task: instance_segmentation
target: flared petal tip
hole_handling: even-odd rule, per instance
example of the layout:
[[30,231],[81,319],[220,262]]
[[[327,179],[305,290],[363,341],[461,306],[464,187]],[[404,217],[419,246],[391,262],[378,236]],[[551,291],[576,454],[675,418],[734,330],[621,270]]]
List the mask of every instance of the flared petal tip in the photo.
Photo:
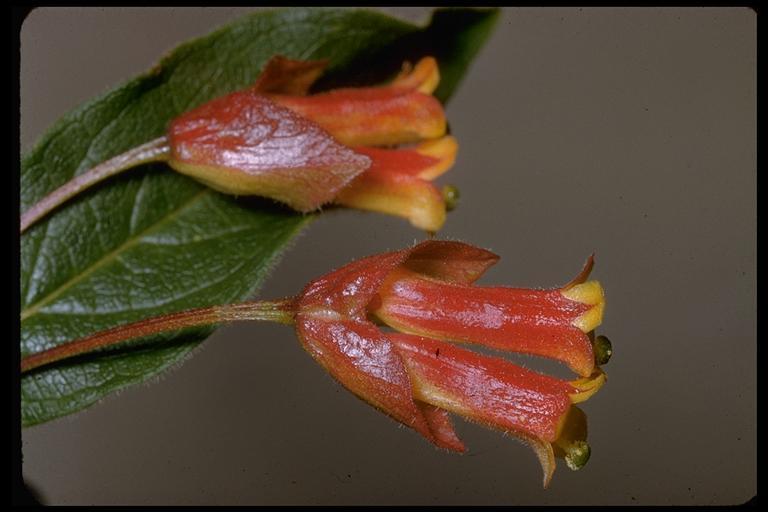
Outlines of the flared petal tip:
[[413,67],[408,63],[404,64],[402,71],[391,84],[391,86],[409,89],[416,90],[424,94],[432,94],[439,84],[440,78],[439,69],[437,61],[434,57],[428,56],[423,58]]
[[578,328],[583,332],[589,332],[593,330],[602,323],[605,304],[604,290],[598,281],[590,281],[574,285],[562,291],[562,295],[568,299],[586,305],[591,306],[589,310],[573,320],[572,325]]
[[601,369],[597,368],[589,377],[582,378],[569,382],[575,388],[575,392],[570,394],[570,396],[572,403],[579,403],[587,400],[596,393],[604,385],[607,380],[607,376]]
[[432,180],[448,171],[454,165],[458,149],[458,143],[454,136],[444,136],[440,138],[423,142],[418,145],[414,148],[416,152],[434,160],[431,164],[420,171],[418,175],[421,179]]

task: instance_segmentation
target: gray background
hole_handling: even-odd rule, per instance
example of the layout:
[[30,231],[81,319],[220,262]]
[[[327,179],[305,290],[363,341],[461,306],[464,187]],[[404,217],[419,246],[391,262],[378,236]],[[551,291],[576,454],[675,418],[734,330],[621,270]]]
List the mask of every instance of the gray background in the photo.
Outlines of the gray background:
[[[49,504],[735,504],[756,493],[756,13],[747,9],[505,9],[495,32],[474,63],[446,110],[461,150],[455,167],[443,180],[460,186],[463,204],[451,215],[441,235],[493,249],[503,257],[482,283],[552,287],[568,281],[594,249],[598,258],[594,275],[607,289],[607,313],[600,331],[612,338],[616,355],[606,367],[610,382],[583,407],[589,417],[593,458],[581,472],[570,472],[561,461],[549,490],[540,488],[540,469],[532,452],[516,440],[457,419],[457,428],[470,450],[463,456],[445,453],[363,404],[336,384],[302,351],[289,327],[241,324],[221,329],[187,362],[154,383],[130,389],[81,413],[23,431],[24,476]],[[227,8],[41,9],[33,11],[22,28],[21,145],[26,149],[65,111],[148,68],[180,41],[206,33],[250,9]],[[290,251],[260,293],[269,299],[296,293],[307,281],[354,258],[408,245],[424,236],[400,219],[351,211],[333,211],[313,224]],[[427,9],[387,9],[414,21],[426,21]],[[530,359],[530,366],[552,370]]]

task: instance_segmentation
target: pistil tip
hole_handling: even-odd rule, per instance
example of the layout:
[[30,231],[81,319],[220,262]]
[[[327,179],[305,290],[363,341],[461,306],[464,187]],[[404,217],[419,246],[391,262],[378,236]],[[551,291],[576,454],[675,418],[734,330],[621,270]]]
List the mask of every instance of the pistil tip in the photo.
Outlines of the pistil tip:
[[606,364],[610,359],[612,355],[612,345],[610,341],[607,337],[601,335],[597,336],[594,342],[593,348],[595,356],[595,361],[598,366]]
[[445,203],[447,211],[451,211],[455,209],[458,205],[460,197],[460,193],[458,188],[454,185],[444,185],[442,189],[442,193]]
[[585,466],[589,459],[592,451],[586,441],[575,441],[565,449],[566,454],[564,459],[570,470],[578,470]]

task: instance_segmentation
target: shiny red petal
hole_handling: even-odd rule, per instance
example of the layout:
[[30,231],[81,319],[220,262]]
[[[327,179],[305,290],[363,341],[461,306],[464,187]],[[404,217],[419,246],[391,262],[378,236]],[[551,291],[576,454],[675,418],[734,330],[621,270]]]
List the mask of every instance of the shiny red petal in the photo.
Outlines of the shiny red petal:
[[558,290],[534,290],[499,287],[480,287],[436,281],[412,272],[398,270],[390,275],[380,291],[381,301],[374,313],[388,325],[401,331],[448,340],[476,343],[502,350],[524,353],[560,360],[581,375],[590,375],[594,367],[593,348],[588,336],[572,324],[592,306],[566,299]]
[[309,96],[272,95],[273,100],[320,125],[343,143],[352,146],[368,146],[405,144],[438,137],[444,135],[447,125],[442,105],[433,97],[417,91],[411,91],[394,87],[339,89]]
[[442,341],[405,334],[391,334],[390,339],[397,348],[413,381],[415,398],[500,430],[524,433],[549,442],[556,440],[559,424],[571,405],[570,394],[575,390],[568,382],[531,371],[500,358],[479,354]]
[[390,149],[372,148],[363,146],[359,146],[354,149],[359,153],[363,154],[369,157],[372,161],[369,171],[384,173],[402,174],[414,177],[420,177],[418,175],[441,161],[437,158],[421,154],[413,149]]
[[445,136],[438,139],[429,140],[409,148],[387,149],[358,146],[354,150],[371,158],[372,163],[368,171],[385,174],[406,175],[420,178],[426,180],[432,180],[449,170],[454,164],[459,145],[453,136]]

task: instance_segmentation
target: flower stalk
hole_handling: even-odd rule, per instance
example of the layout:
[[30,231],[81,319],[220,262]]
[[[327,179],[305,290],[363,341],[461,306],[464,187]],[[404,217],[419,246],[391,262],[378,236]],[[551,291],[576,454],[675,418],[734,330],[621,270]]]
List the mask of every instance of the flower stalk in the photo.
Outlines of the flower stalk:
[[21,216],[20,223],[20,233],[24,232],[32,225],[63,204],[83,191],[110,177],[114,176],[134,167],[148,163],[166,161],[170,158],[170,148],[167,137],[163,136],[149,142],[133,148],[100,164],[77,176],[52,192],[34,205]]
[[221,305],[192,309],[150,318],[119,326],[30,355],[21,359],[21,374],[52,363],[98,350],[116,346],[130,340],[161,333],[176,331],[187,328],[240,321],[268,321],[287,324],[293,323],[292,299],[274,301],[259,301],[228,305]]

